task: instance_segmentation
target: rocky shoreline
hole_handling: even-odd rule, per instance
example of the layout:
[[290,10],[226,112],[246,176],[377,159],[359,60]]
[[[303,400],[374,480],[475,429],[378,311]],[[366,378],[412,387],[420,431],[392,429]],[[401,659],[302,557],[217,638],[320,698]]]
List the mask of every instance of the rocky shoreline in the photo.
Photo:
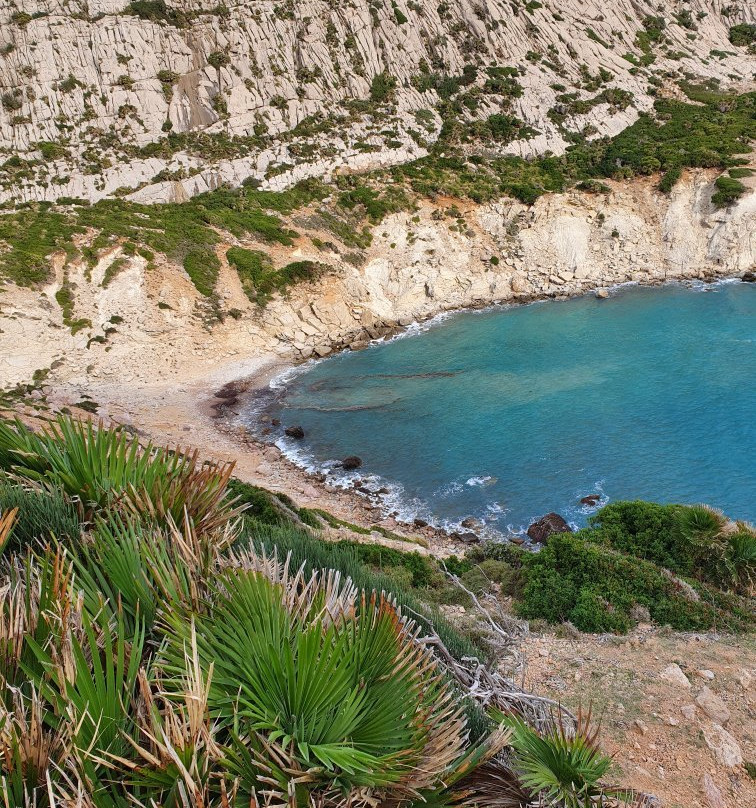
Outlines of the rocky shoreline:
[[[210,409],[217,428],[242,440],[245,445],[254,445],[265,450],[278,452],[278,462],[291,466],[307,476],[315,484],[326,490],[360,500],[373,510],[379,509],[383,518],[392,521],[395,526],[420,532],[427,538],[462,548],[489,538],[536,546],[545,543],[551,533],[571,530],[561,515],[553,513],[546,514],[531,525],[525,535],[493,533],[471,516],[462,519],[457,529],[447,529],[416,517],[398,521],[398,513],[387,504],[384,495],[390,492],[384,487],[373,488],[358,476],[353,480],[351,489],[335,485],[323,471],[311,471],[288,456],[275,445],[274,440],[284,435],[301,441],[306,437],[301,427],[283,424],[267,412],[281,392],[270,387],[272,380],[312,359],[321,359],[338,352],[360,350],[383,339],[390,338],[438,317],[439,313],[430,315],[422,322],[390,322],[378,323],[368,331],[361,331],[355,340],[336,340],[310,358],[289,364],[278,364],[263,375],[258,374],[229,381],[215,391]],[[591,291],[571,294],[550,293],[522,296],[513,305],[525,305],[545,300],[564,300],[589,294],[604,300],[625,283],[612,287],[600,286]],[[716,283],[726,281],[754,282],[756,277],[751,271],[734,277],[711,270],[696,282]],[[355,471],[361,466],[361,458],[349,457],[334,467],[334,471]],[[244,409],[254,409],[260,427],[256,430],[241,416]],[[580,500],[584,504],[596,507],[602,497],[589,492]],[[498,301],[453,311],[492,309],[503,304]],[[686,281],[656,280],[643,286],[651,287]]]

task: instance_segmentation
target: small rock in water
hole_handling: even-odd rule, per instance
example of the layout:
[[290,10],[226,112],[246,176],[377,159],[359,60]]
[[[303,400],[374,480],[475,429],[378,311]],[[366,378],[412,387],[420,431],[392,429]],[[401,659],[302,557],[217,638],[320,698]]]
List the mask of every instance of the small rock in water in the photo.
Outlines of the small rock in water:
[[481,523],[473,517],[467,517],[460,522],[461,527],[469,529],[476,529],[481,527]]
[[608,290],[604,289],[599,289],[595,292],[595,296],[600,299],[606,299],[610,297]]
[[539,543],[546,543],[547,539],[554,533],[567,532],[572,532],[572,530],[563,517],[556,513],[552,512],[542,517],[529,526],[527,533],[528,537],[533,541]]
[[591,507],[595,507],[600,501],[601,497],[597,494],[591,494],[593,495],[588,495],[580,499],[580,504],[586,505]]
[[305,436],[305,432],[301,426],[293,426],[285,428],[285,435],[292,438],[297,439],[303,439]]
[[362,466],[362,461],[360,457],[356,456],[349,456],[344,458],[341,465],[343,469],[349,471],[354,470]]

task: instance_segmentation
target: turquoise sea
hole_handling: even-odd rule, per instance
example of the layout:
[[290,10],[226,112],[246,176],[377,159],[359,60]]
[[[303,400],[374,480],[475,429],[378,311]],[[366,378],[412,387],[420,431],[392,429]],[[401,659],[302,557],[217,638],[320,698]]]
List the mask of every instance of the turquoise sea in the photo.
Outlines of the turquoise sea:
[[[346,485],[358,477],[371,489],[382,489],[385,505],[407,519],[417,516],[449,527],[472,515],[497,532],[519,531],[547,511],[557,511],[579,526],[594,509],[578,504],[583,495],[600,494],[603,501],[640,498],[664,502],[708,502],[736,518],[756,521],[756,284],[729,282],[706,286],[620,287],[605,301],[591,296],[449,315],[368,349],[310,363],[276,384],[281,393],[267,415],[279,418],[283,426],[302,425],[306,434],[304,442],[273,434],[279,445],[305,467],[324,470]],[[364,461],[360,470],[346,475],[333,461],[354,454]]]

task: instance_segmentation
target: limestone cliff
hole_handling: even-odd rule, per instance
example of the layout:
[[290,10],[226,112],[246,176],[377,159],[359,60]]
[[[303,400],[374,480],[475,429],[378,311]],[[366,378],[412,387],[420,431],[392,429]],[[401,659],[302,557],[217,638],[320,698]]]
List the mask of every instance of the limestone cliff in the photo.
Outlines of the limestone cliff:
[[[287,295],[275,297],[264,309],[250,302],[224,256],[229,244],[258,245],[230,237],[217,248],[222,267],[216,286],[219,308],[233,316],[208,321],[207,303],[181,268],[159,257],[148,272],[142,255],[124,256],[120,245],[108,250],[93,268],[83,259],[66,262],[62,252],[54,257],[55,279],[40,289],[9,287],[0,299],[0,377],[6,385],[30,382],[35,371],[50,373],[49,380],[78,385],[84,390],[103,381],[131,386],[160,382],[178,385],[188,380],[210,377],[226,365],[232,378],[263,359],[293,361],[349,344],[358,347],[389,329],[453,308],[551,295],[570,294],[628,281],[656,283],[668,280],[740,275],[756,265],[756,209],[755,176],[747,179],[751,191],[726,211],[716,210],[710,203],[716,173],[697,170],[686,175],[669,197],[659,193],[653,179],[611,184],[610,194],[599,196],[578,192],[543,196],[531,207],[510,200],[484,205],[425,205],[415,212],[391,215],[373,229],[373,242],[358,266],[335,252],[327,256],[333,270],[317,281],[294,286]],[[291,247],[279,247],[276,262],[324,258],[312,232]],[[65,284],[74,291],[71,317],[90,324],[73,334],[55,297]],[[112,272],[115,262],[122,262],[117,275]]]
[[[723,87],[748,88],[754,74],[754,58],[727,38],[732,25],[756,20],[755,4],[704,0],[663,4],[641,0],[487,0],[346,0],[243,0],[184,2],[180,0],[1,0],[0,15],[0,202],[68,197],[95,199],[116,194],[142,201],[178,200],[224,183],[237,184],[250,177],[275,190],[310,175],[403,162],[425,153],[442,126],[437,107],[449,79],[487,90],[464,114],[475,119],[504,111],[522,120],[521,134],[502,148],[520,156],[563,151],[570,136],[615,135],[653,105],[653,93],[675,92],[674,81],[681,78],[714,79]],[[503,68],[512,68],[519,91],[499,80]],[[567,107],[556,98],[565,92],[576,95]]]

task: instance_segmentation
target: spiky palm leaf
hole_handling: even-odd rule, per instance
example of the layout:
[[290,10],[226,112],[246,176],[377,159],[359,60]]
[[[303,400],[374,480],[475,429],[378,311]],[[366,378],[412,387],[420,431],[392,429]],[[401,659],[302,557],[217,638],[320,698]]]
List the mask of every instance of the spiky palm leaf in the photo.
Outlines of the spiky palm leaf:
[[199,532],[187,515],[179,528],[168,516],[162,527],[141,522],[128,521],[117,513],[107,518],[97,518],[92,532],[81,543],[73,554],[73,561],[90,613],[95,613],[104,597],[109,609],[120,608],[125,615],[127,631],[132,632],[140,624],[151,630],[159,609],[199,610],[222,553],[236,540],[237,534],[232,522],[212,531]]
[[33,433],[18,419],[11,425],[0,421],[0,462],[19,476],[58,488],[81,502],[87,517],[100,510],[118,508],[139,518],[146,518],[159,523],[169,518],[180,524],[187,514],[199,532],[217,529],[239,513],[227,499],[227,486],[234,467],[234,463],[202,463],[197,452],[170,451],[164,448],[142,447],[137,439],[122,430],[84,423],[62,415],[41,433]]
[[39,557],[12,558],[4,584],[0,586],[0,681],[0,701],[14,688],[25,688],[33,674],[41,675],[42,669],[32,648],[31,643],[43,646],[50,642],[61,620],[65,619],[71,608],[71,571],[62,549],[53,550],[49,548]]
[[133,734],[134,720],[132,705],[137,695],[136,683],[143,649],[144,631],[139,631],[127,642],[122,615],[111,625],[108,612],[102,609],[96,617],[89,616],[78,604],[61,617],[57,630],[45,646],[32,639],[27,640],[43,671],[29,670],[30,676],[49,709],[47,720],[53,727],[69,724],[76,762],[89,782],[97,782],[111,755],[127,755],[130,748],[126,738]]
[[745,594],[752,593],[756,579],[756,532],[747,525],[741,524],[736,532],[727,537],[726,557],[731,573],[731,580],[735,587]]
[[575,731],[567,731],[561,722],[555,721],[551,729],[542,733],[537,732],[516,715],[497,715],[512,731],[511,745],[514,751],[513,767],[518,774],[522,785],[546,805],[570,808],[588,808],[596,803],[603,804],[609,799],[627,803],[633,797],[630,791],[612,786],[604,786],[600,782],[611,766],[611,758],[601,752],[598,742],[599,726],[592,727],[590,710],[586,713],[580,710]]
[[[208,697],[209,711],[231,738],[227,755],[231,769],[236,770],[250,790],[276,786],[285,799],[289,781],[307,792],[336,785],[347,790],[366,787],[377,789],[391,785],[392,792],[413,795],[452,780],[505,742],[498,734],[488,746],[465,753],[466,734],[463,714],[439,676],[430,652],[416,643],[414,625],[401,619],[391,602],[379,595],[355,597],[350,583],[342,591],[337,576],[303,578],[301,572],[290,575],[286,566],[270,560],[258,563],[259,570],[231,568],[222,572],[211,612],[197,616],[192,623],[167,616],[166,643],[160,655],[167,690],[184,675],[187,648],[194,648],[204,672],[215,665]],[[269,767],[263,783],[261,765]]]
[[0,513],[0,555],[2,555],[6,547],[10,543],[11,534],[18,512],[18,508],[14,508]]
[[726,519],[721,512],[705,504],[699,504],[690,506],[685,506],[680,509],[678,520],[679,528],[685,538],[694,544],[707,543],[715,539],[721,532],[726,523]]
[[10,709],[4,709],[0,703],[0,793],[0,804],[9,808],[33,805],[43,808],[49,804],[48,781],[55,778],[55,772],[62,765],[70,750],[70,725],[64,722],[54,729],[44,724],[45,709],[37,692],[33,687],[27,696],[16,689],[10,693]]

